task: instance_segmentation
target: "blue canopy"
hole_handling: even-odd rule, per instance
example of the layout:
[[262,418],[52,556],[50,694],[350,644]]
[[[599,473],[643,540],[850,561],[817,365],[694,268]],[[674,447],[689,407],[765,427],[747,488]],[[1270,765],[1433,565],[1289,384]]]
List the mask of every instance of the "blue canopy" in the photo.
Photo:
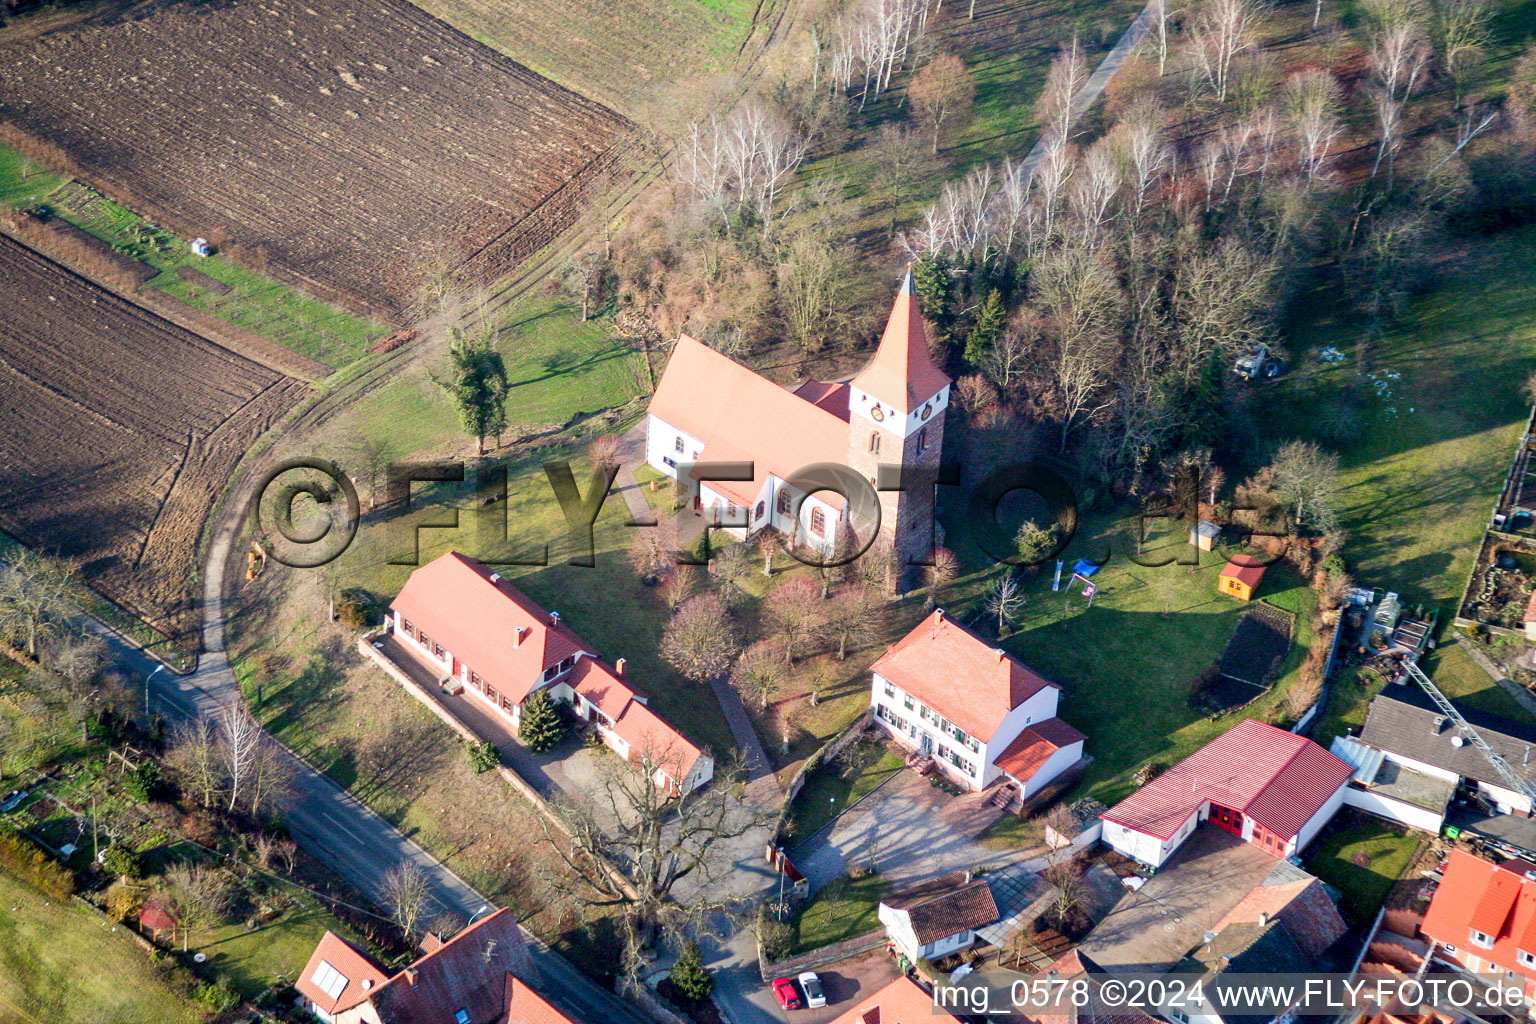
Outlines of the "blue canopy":
[[1086,559],[1080,559],[1075,565],[1073,569],[1074,574],[1079,575],[1086,578],[1090,577],[1099,570],[1101,566],[1093,563]]

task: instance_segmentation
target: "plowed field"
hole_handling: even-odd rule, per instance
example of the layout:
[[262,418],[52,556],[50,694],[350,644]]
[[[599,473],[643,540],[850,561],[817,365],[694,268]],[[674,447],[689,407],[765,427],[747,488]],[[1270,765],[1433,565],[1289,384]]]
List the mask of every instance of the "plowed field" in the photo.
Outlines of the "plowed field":
[[373,314],[396,317],[415,300],[424,281],[465,263],[479,280],[501,275],[572,222],[592,184],[618,159],[629,124],[622,116],[551,82],[401,0],[233,0],[199,3],[145,2],[0,44],[0,119],[62,148],[89,179],[142,213],[188,236],[207,236],[319,295]]
[[306,385],[217,346],[86,281],[7,236],[0,233],[0,526],[32,546],[82,559],[88,579],[105,594],[169,635],[186,635],[192,624],[189,600],[199,534],[213,504],[241,456],[269,426],[303,396]]

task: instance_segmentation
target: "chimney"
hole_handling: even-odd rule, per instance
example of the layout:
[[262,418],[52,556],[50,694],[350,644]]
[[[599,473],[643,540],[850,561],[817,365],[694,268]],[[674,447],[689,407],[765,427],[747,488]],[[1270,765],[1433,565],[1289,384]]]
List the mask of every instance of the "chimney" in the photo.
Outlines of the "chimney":
[[518,626],[514,628],[514,647],[520,646],[523,638],[524,631],[524,627]]
[[942,624],[945,620],[945,611],[941,608],[935,610],[935,616],[936,622]]
[[972,882],[974,878],[973,870],[967,869],[964,873],[964,883],[968,884]]
[[1000,663],[1006,659],[1006,653],[1003,648],[999,647],[993,649]]
[[626,659],[620,656],[615,663],[615,674],[619,676],[623,676],[625,671],[626,663]]
[[1267,911],[1261,911],[1258,916],[1258,924],[1261,928],[1267,926],[1269,922],[1269,915]]
[[1441,731],[1446,719],[1444,715],[1437,715],[1432,719],[1431,728],[1432,734],[1438,735]]
[[502,579],[500,572],[492,572],[489,577],[490,581],[494,583],[499,583]]
[[551,625],[557,626],[559,624],[560,614],[558,611],[551,611],[549,614]]

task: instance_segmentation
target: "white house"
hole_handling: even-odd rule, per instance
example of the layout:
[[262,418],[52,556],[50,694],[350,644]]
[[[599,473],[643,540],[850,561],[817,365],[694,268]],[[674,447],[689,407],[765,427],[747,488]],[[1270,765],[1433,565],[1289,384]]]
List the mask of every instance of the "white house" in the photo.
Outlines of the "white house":
[[892,942],[913,961],[921,958],[936,959],[970,946],[975,942],[977,930],[998,921],[999,911],[989,885],[984,879],[970,879],[963,873],[933,880],[887,897],[879,905],[877,914]]
[[1024,665],[1021,661],[955,622],[939,608],[873,664],[872,701],[875,721],[901,745],[931,757],[947,776],[969,790],[981,790],[1004,778],[1016,786],[1024,800],[1033,796],[1083,757],[1084,735],[1056,717],[1060,689]]
[[1282,859],[1301,851],[1341,806],[1353,767],[1308,739],[1249,718],[1161,774],[1103,814],[1102,840],[1117,851],[1152,867],[1161,866],[1201,823],[1208,822]]
[[933,546],[934,486],[942,445],[944,412],[948,409],[950,381],[931,361],[909,273],[900,290],[876,354],[868,366],[848,383],[808,381],[790,391],[685,334],[678,339],[648,410],[646,459],[651,466],[677,481],[683,466],[700,463],[750,463],[749,480],[719,480],[696,468],[685,480],[694,512],[710,517],[739,539],[770,528],[794,542],[829,552],[848,533],[867,540],[874,524],[854,521],[844,496],[836,491],[792,484],[813,466],[833,466],[855,472],[875,487],[884,487],[879,467],[902,470],[910,485],[878,492],[879,531],[905,565],[922,559]]
[[609,667],[586,642],[561,621],[558,613],[544,610],[496,572],[464,554],[450,552],[415,570],[391,606],[386,624],[402,647],[439,674],[447,686],[462,686],[469,699],[503,717],[515,730],[528,697],[539,690],[571,706],[581,720],[592,722],[605,743],[630,762],[650,765],[657,783],[672,792],[688,793],[712,779],[713,759],[648,708],[645,697],[635,691],[624,677],[624,659]]

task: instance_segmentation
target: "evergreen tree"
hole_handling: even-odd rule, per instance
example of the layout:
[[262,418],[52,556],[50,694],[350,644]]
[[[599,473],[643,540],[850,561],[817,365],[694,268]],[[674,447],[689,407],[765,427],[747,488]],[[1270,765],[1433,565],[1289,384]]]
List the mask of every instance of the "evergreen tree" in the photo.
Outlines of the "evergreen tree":
[[976,316],[975,323],[970,332],[964,354],[966,361],[978,369],[1002,330],[1007,318],[1007,312],[1000,291],[994,288],[989,291]]
[[535,753],[543,753],[554,747],[566,737],[566,725],[553,702],[545,691],[541,690],[532,694],[523,702],[519,726],[519,738]]
[[465,430],[477,439],[479,450],[483,452],[486,438],[492,436],[499,438],[506,426],[506,401],[510,386],[502,357],[494,347],[489,333],[476,338],[465,338],[456,330],[450,352],[453,366],[451,380],[437,382],[451,393]]
[[697,943],[689,942],[670,971],[669,979],[679,995],[693,1003],[700,1003],[709,998],[713,985],[713,979],[703,965],[701,952]]
[[925,253],[912,268],[915,295],[922,315],[944,330],[954,321],[953,309],[956,287],[956,282],[947,257],[940,253]]

